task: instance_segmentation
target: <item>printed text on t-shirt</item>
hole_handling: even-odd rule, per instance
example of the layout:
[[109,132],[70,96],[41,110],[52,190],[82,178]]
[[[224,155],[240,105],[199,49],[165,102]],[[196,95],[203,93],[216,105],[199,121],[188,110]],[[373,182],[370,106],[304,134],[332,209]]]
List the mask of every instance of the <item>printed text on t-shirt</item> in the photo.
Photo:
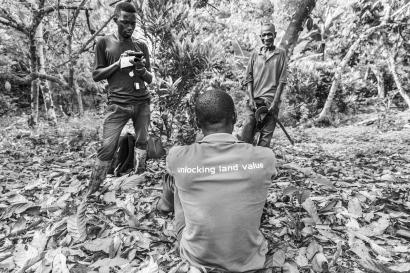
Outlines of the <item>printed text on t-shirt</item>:
[[264,167],[262,162],[250,162],[252,163],[238,164],[224,165],[220,165],[209,167],[202,166],[188,167],[188,166],[176,168],[178,173],[189,174],[211,174],[231,172],[246,171],[248,171],[256,169],[261,169]]

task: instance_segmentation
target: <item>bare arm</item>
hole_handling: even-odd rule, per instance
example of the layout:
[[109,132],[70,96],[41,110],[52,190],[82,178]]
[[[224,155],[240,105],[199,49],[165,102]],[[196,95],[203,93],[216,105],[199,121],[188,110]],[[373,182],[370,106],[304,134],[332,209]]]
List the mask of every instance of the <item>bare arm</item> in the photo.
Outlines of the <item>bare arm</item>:
[[151,65],[149,51],[147,46],[145,43],[141,43],[140,46],[144,55],[144,67],[141,69],[136,69],[137,74],[140,75],[141,79],[145,81],[148,84],[152,83],[153,77],[153,75],[151,71]]
[[97,68],[93,71],[92,76],[93,80],[97,82],[102,80],[107,79],[114,73],[121,68],[120,67],[119,61],[116,62],[106,67],[101,67]]
[[281,72],[278,87],[277,85],[277,89],[275,93],[274,100],[273,100],[269,109],[269,111],[275,113],[275,112],[278,108],[280,103],[283,90],[286,84],[287,72],[287,57],[285,52],[282,52],[282,61]]
[[269,109],[271,112],[278,108],[280,103],[280,100],[285,84],[286,83],[280,82],[275,93],[274,100],[273,100]]
[[93,80],[97,82],[102,80],[107,79],[113,75],[116,71],[120,69],[120,60],[112,64],[109,64],[106,58],[105,51],[106,46],[104,38],[102,38],[97,41],[95,48],[95,56],[94,69],[92,73],[92,76]]
[[245,83],[247,87],[248,103],[249,107],[253,110],[256,110],[256,104],[254,100],[253,80],[253,71],[254,59],[254,55],[252,55],[247,67]]

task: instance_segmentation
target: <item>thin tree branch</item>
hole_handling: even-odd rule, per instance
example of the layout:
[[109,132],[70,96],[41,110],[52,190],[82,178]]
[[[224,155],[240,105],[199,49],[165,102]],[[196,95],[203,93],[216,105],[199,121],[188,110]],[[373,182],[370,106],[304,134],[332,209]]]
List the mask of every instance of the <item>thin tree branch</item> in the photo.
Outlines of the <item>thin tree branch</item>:
[[56,66],[56,67],[60,67],[68,63],[79,56],[81,54],[86,51],[86,50],[88,46],[99,34],[108,24],[112,19],[114,16],[113,14],[92,36],[88,39],[76,53],[72,54],[71,58],[68,60]]
[[29,76],[31,80],[38,79],[36,78],[48,80],[53,82],[57,83],[63,87],[70,88],[70,87],[67,83],[63,81],[59,78],[55,76],[52,76],[47,74],[43,74],[36,72],[31,72]]
[[83,7],[79,8],[79,6],[75,6],[61,5],[57,5],[59,6],[54,6],[43,8],[45,9],[40,10],[41,13],[48,14],[53,12],[57,10],[67,9],[78,10],[76,9],[83,10],[94,10],[91,8]]
[[401,12],[405,10],[405,9],[410,7],[410,2],[409,2],[403,6],[398,10],[393,13],[391,17],[393,18],[400,14]]
[[85,10],[86,20],[88,28],[92,36],[95,32],[95,31],[96,30],[92,29],[90,21],[90,17],[89,10]]
[[51,81],[56,83],[66,88],[70,88],[70,86],[64,81],[61,78],[54,76],[46,74],[39,73],[37,72],[33,72],[23,77],[14,74],[9,72],[3,72],[5,73],[0,73],[0,79],[4,80],[8,80],[20,84],[30,84],[32,80],[39,79],[43,79]]
[[29,30],[24,26],[23,25],[14,23],[10,21],[3,17],[0,17],[0,24],[13,28],[25,34],[25,35],[29,35]]
[[73,33],[75,26],[76,20],[79,14],[81,9],[83,8],[87,1],[88,0],[82,0],[82,1],[78,7],[75,11],[73,17],[71,26],[69,32],[70,34],[68,35],[72,36],[73,34]]
[[3,23],[7,21],[9,22],[8,26],[15,28],[15,29],[24,33],[27,34],[29,33],[29,29],[28,28],[25,24],[20,22],[20,23],[6,10],[3,8],[1,8],[0,11],[0,19],[3,19]]

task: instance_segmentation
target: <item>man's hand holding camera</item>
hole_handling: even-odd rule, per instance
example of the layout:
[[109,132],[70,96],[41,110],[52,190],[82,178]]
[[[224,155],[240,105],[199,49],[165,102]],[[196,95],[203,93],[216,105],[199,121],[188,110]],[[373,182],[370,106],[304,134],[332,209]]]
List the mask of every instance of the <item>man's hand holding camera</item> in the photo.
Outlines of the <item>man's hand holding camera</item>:
[[121,54],[120,58],[118,62],[121,69],[128,67],[134,66],[134,72],[139,76],[143,76],[146,72],[145,64],[146,64],[144,56],[142,52],[138,52],[130,50],[128,50]]

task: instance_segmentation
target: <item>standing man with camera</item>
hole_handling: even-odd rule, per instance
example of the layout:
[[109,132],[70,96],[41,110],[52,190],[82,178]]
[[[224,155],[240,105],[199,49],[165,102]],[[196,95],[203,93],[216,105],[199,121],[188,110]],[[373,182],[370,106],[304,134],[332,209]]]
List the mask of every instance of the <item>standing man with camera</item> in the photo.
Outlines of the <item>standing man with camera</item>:
[[108,105],[103,125],[103,141],[102,146],[99,150],[89,186],[88,195],[96,192],[103,181],[113,158],[122,129],[131,118],[135,131],[136,141],[134,150],[135,158],[134,165],[135,171],[143,171],[145,167],[148,129],[150,121],[150,95],[145,85],[151,83],[153,77],[151,73],[149,54],[147,46],[144,42],[132,39],[132,35],[135,28],[137,16],[135,7],[127,2],[122,2],[116,5],[114,13],[114,21],[117,26],[117,33],[104,36],[97,41],[95,52],[95,64],[92,76],[95,81],[108,80]]
[[255,127],[256,123],[255,114],[256,109],[262,106],[268,107],[268,114],[264,121],[258,145],[260,146],[269,147],[271,140],[277,121],[279,111],[280,99],[283,89],[286,83],[287,69],[287,58],[285,50],[279,48],[274,45],[274,40],[276,36],[275,26],[269,22],[261,25],[261,33],[260,35],[263,45],[259,50],[255,51],[252,55],[247,68],[245,83],[247,89],[248,99],[248,103],[246,111],[246,120],[240,138],[247,143],[252,143],[255,132]]

